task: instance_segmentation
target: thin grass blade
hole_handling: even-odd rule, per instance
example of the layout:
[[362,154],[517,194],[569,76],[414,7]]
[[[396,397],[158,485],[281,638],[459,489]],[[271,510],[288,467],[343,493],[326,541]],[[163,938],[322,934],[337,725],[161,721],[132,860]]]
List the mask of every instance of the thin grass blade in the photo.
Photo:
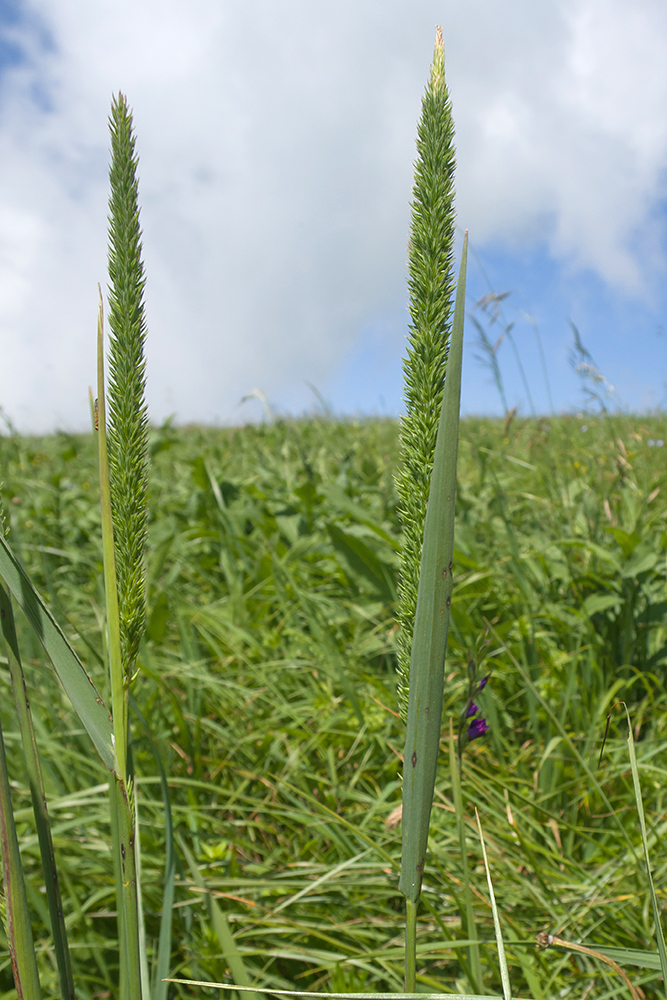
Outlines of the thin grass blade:
[[246,968],[233,936],[226,917],[207,888],[204,880],[193,858],[183,840],[179,836],[179,843],[196,885],[204,893],[206,904],[214,931],[216,935],[235,984],[240,988],[244,986],[249,995],[248,1000],[263,1000],[262,994],[256,992],[251,985],[250,976]]
[[130,800],[131,793],[128,787],[117,777],[111,784],[111,808],[116,817],[118,842],[117,847],[120,860],[121,886],[122,918],[119,922],[119,942],[122,942],[121,963],[122,980],[121,985],[125,982],[128,1000],[142,1000],[142,989],[138,892],[136,860],[135,831],[133,817],[133,804]]
[[663,988],[667,996],[667,952],[661,919],[660,906],[655,891],[651,869],[642,796],[631,721],[627,705],[624,704],[628,725],[628,746],[633,782],[647,875],[655,925],[655,930],[661,969],[663,977]]
[[75,1000],[74,984],[55,857],[41,770],[17,639],[11,600],[4,588],[0,585],[0,624],[6,645],[14,699],[29,783],[41,858],[53,938],[53,948],[58,970],[60,989],[63,1000]]
[[596,950],[602,954],[610,958],[620,965],[630,965],[642,968],[661,971],[662,967],[659,953],[638,949],[629,949],[610,946],[596,945]]
[[23,871],[19,849],[18,838],[12,810],[9,780],[3,735],[0,726],[0,841],[4,898],[4,921],[16,989],[20,1000],[41,1000],[41,991]]
[[0,574],[11,594],[23,611],[50,659],[59,678],[81,722],[91,738],[104,764],[114,774],[117,766],[113,745],[111,721],[108,710],[89,676],[4,538],[0,532]]
[[502,935],[498,910],[496,903],[481,823],[477,809],[475,807],[475,813],[482,851],[493,917],[500,970],[503,989],[504,1000],[511,1000],[511,991],[508,968]]
[[139,951],[141,982],[141,990],[142,1000],[151,1000],[151,983],[147,955],[145,921],[142,894],[142,864],[139,825],[139,809],[138,796],[135,789],[135,795],[133,805],[134,809],[135,853],[137,892],[138,926]]
[[[313,998],[324,998],[324,1000],[505,1000],[499,995],[457,994],[422,992],[401,993],[381,992],[368,992],[364,993],[348,992],[341,993],[300,991],[276,989],[265,987],[264,991],[268,994],[274,996],[287,996]],[[237,990],[243,993],[251,992],[252,988],[212,982],[181,979],[174,978],[167,981],[173,983],[225,990]],[[532,1000],[532,998],[526,997],[521,1000]]]
[[[475,941],[478,937],[473,907],[467,851],[467,843],[459,767],[454,741],[453,724],[450,718],[449,729],[449,748],[450,770],[458,836],[461,856],[466,922],[465,930],[468,938]],[[471,944],[468,950],[468,957],[473,989],[479,990],[482,985],[482,973],[479,949],[478,944]]]
[[150,731],[148,723],[132,695],[130,695],[130,704],[133,711],[142,724],[150,743],[159,773],[164,812],[166,850],[162,904],[157,960],[154,967],[151,988],[152,1000],[167,1000],[168,986],[166,979],[170,970],[171,956],[173,911],[176,863],[170,793],[163,763]]

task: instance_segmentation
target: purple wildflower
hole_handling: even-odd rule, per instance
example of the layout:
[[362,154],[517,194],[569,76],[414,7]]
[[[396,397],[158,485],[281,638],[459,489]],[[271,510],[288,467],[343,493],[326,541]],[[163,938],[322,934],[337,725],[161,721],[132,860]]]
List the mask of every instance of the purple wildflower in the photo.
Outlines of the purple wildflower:
[[478,705],[477,705],[471,700],[466,711],[466,718],[469,718],[477,714],[480,710]]
[[488,731],[488,725],[486,719],[482,717],[483,718],[477,718],[472,721],[467,731],[468,739],[472,740],[482,736]]
[[483,690],[491,676],[490,672],[488,675],[481,679],[479,683],[478,688],[479,691]]

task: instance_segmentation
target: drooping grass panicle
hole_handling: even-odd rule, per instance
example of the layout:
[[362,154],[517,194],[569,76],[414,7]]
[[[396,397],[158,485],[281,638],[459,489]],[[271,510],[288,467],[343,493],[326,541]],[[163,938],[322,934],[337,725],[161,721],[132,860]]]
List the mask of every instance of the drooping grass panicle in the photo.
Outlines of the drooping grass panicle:
[[423,98],[418,132],[411,228],[408,252],[408,278],[410,319],[407,354],[404,364],[406,414],[401,424],[400,467],[396,480],[404,539],[401,559],[398,609],[399,635],[399,702],[401,715],[406,720],[409,669],[424,525],[442,397],[453,306],[455,218],[454,213],[454,126],[444,70],[444,47],[441,30],[438,26],[430,79]]
[[148,414],[145,399],[145,370],[144,347],[146,328],[144,309],[144,274],[138,200],[137,160],[132,115],[124,95],[119,94],[113,101],[110,118],[111,151],[109,215],[109,323],[110,333],[108,401],[108,443],[112,506],[121,627],[121,644],[126,678],[131,677],[145,623],[144,556],[147,532]]

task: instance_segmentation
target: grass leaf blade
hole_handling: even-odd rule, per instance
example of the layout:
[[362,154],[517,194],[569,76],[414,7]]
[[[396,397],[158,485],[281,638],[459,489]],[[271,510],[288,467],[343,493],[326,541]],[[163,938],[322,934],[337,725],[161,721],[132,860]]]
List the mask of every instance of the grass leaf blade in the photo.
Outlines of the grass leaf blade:
[[628,723],[628,746],[634,789],[649,888],[655,924],[655,928],[658,950],[663,978],[663,986],[667,996],[667,952],[661,920],[660,907],[655,891],[651,869],[642,796],[631,722],[627,705],[624,706]]
[[0,726],[0,849],[2,857],[2,867],[5,914],[5,926],[15,983],[18,995],[23,1000],[40,1000],[41,992],[25,885],[17,834],[11,803],[9,779],[3,735]]
[[0,624],[6,645],[14,698],[30,790],[42,864],[53,939],[53,945],[59,977],[60,989],[63,1000],[75,1000],[74,985],[59,883],[41,770],[17,639],[11,600],[4,588],[0,585]]
[[116,761],[113,747],[111,722],[108,710],[80,661],[0,532],[0,574],[13,597],[22,609],[50,659],[59,678],[81,722],[91,738],[105,766],[114,774],[116,769]]
[[492,911],[503,991],[504,1000],[511,1000],[511,991],[509,973],[500,923],[486,850],[481,823],[477,809],[475,807],[475,813],[482,851]]
[[204,880],[191,854],[180,837],[179,842],[196,885],[204,892],[206,904],[214,931],[216,935],[235,984],[246,989],[248,1000],[263,1000],[262,995],[252,990],[249,973],[246,968],[233,936],[226,917],[207,888]]
[[444,668],[450,612],[454,534],[454,523],[466,275],[467,235],[463,247],[444,394],[426,517],[412,651],[403,784],[403,846],[399,889],[406,897],[416,902],[420,896],[432,804],[439,745],[444,683]]

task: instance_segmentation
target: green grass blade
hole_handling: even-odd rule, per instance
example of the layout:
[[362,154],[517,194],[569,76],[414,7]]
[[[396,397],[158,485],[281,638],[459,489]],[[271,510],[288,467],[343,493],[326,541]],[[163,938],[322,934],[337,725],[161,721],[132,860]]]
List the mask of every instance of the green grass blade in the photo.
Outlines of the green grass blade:
[[41,992],[25,885],[16,829],[11,803],[9,779],[3,735],[0,726],[0,843],[4,896],[4,922],[17,994],[21,1000],[40,1000]]
[[108,711],[90,678],[62,632],[0,532],[0,574],[13,597],[22,609],[50,659],[59,678],[81,722],[91,738],[105,766],[112,772],[116,771],[117,765],[113,747],[111,719]]
[[667,952],[661,919],[660,908],[655,891],[651,869],[646,830],[645,818],[631,721],[627,705],[624,704],[628,725],[628,748],[632,773],[635,798],[639,822],[649,888],[654,918],[658,952],[663,979],[663,987],[667,996]]
[[[277,989],[266,987],[264,992],[276,996],[287,996],[311,998],[324,998],[324,1000],[504,1000],[502,996],[496,995],[458,994],[423,992],[400,993],[382,992],[367,992],[363,993],[347,992],[342,993],[301,991]],[[227,984],[172,978],[167,981],[179,984],[197,986],[225,990],[237,990],[244,993],[251,992],[251,989]],[[522,998],[522,1000],[532,1000],[532,998]]]
[[504,1000],[511,1000],[511,991],[508,967],[500,923],[486,850],[480,818],[476,808],[475,813],[480,839],[493,917],[500,970],[503,989]]
[[112,801],[111,806],[116,815],[121,878],[122,919],[119,923],[119,942],[122,949],[121,958],[125,968],[124,977],[121,978],[121,984],[125,983],[128,1000],[141,1000],[142,994],[138,893],[136,861],[135,834],[132,805],[126,785],[117,777],[112,783]]
[[[472,901],[472,896],[467,851],[467,843],[459,767],[454,740],[452,720],[450,718],[449,731],[449,751],[451,780],[461,858],[466,922],[465,927],[465,935],[474,942],[478,936]],[[479,990],[482,985],[482,971],[478,944],[471,944],[468,950],[468,959],[473,988]]]
[[150,977],[147,956],[145,921],[142,894],[142,868],[141,847],[139,829],[139,804],[135,786],[134,809],[134,831],[137,895],[139,953],[141,980],[141,990],[142,1000],[151,1000]]
[[195,883],[203,892],[212,925],[235,984],[247,988],[248,1000],[263,1000],[262,995],[253,990],[248,972],[246,968],[233,936],[226,917],[207,888],[204,880],[192,856],[183,840],[179,836],[179,843]]
[[41,770],[17,639],[11,600],[4,588],[0,586],[0,624],[6,645],[14,699],[29,783],[41,858],[53,938],[53,945],[58,971],[62,1000],[75,1000],[74,985],[59,883]]
[[120,833],[118,811],[116,800],[116,776],[111,776],[109,783],[109,803],[112,853],[117,919],[117,931],[119,946],[119,996],[122,1000],[126,1000],[129,994],[127,964],[127,957],[128,951],[126,942],[125,913],[123,890],[123,872],[121,864]]
[[130,703],[132,710],[140,721],[150,742],[159,773],[164,813],[166,851],[161,916],[157,960],[153,971],[152,1000],[167,1000],[168,986],[166,979],[170,971],[171,957],[173,911],[175,888],[176,858],[175,854],[171,800],[167,778],[162,760],[151,734],[148,723],[131,694]]
[[414,902],[418,901],[421,890],[438,756],[444,685],[444,669],[453,582],[452,575],[456,481],[466,277],[467,234],[463,247],[445,385],[425,525],[410,672],[410,685],[403,779],[403,831],[400,891]]
[[405,960],[404,992],[407,993],[413,992],[416,987],[416,968],[417,938],[417,904],[408,898],[406,904]]
[[595,950],[611,959],[621,966],[630,965],[637,967],[659,971],[662,970],[661,960],[658,952],[651,952],[638,949],[631,949],[609,946],[604,946],[595,944]]
[[600,796],[605,806],[628,846],[631,853],[637,858],[635,847],[620,819],[588,763],[579,750],[559,718],[548,703],[543,697],[520,662],[514,656],[491,623],[485,620],[487,627],[520,675],[527,689],[545,711]]

